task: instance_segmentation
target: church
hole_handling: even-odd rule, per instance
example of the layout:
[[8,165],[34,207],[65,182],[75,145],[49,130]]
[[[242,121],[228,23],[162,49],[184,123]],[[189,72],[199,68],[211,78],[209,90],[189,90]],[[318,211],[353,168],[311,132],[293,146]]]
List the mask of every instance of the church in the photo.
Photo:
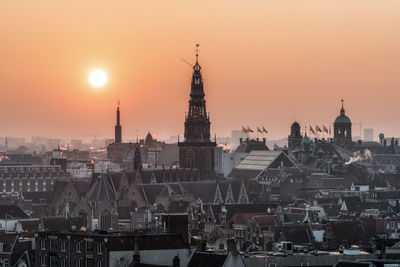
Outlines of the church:
[[179,167],[187,169],[198,169],[203,175],[204,179],[209,179],[215,176],[215,156],[216,142],[212,142],[210,138],[210,117],[206,110],[206,103],[203,82],[200,65],[198,61],[198,43],[196,46],[196,62],[193,67],[193,71],[188,112],[186,115],[184,134],[185,141],[178,143],[179,149]]

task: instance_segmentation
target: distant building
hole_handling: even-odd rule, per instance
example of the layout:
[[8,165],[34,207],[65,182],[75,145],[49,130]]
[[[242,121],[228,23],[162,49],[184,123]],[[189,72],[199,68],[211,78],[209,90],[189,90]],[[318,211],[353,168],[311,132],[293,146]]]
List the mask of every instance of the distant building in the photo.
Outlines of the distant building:
[[342,107],[340,111],[340,115],[335,119],[334,126],[334,143],[342,147],[349,148],[353,147],[352,146],[352,125],[351,121],[349,117],[345,115],[345,110],[343,104],[343,99],[342,101]]
[[372,128],[365,128],[364,131],[364,141],[370,142],[374,141],[374,129]]
[[215,176],[215,160],[214,162],[216,143],[210,140],[210,117],[206,110],[206,102],[204,98],[205,95],[203,87],[203,81],[201,72],[201,68],[198,62],[198,54],[196,51],[196,62],[193,68],[189,105],[189,109],[186,116],[185,125],[184,141],[178,143],[179,149],[179,161],[180,167],[189,169],[194,168],[199,169],[207,179]]
[[295,121],[291,126],[291,131],[289,136],[288,137],[288,155],[296,159],[300,151],[300,148],[303,137],[301,134],[300,130],[300,126],[299,123]]

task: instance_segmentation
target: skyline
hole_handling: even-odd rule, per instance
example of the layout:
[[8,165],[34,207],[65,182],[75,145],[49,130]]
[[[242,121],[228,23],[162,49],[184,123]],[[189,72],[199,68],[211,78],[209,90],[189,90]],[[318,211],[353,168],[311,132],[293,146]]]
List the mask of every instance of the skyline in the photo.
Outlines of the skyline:
[[[192,69],[179,58],[194,62],[194,43],[201,43],[199,61],[202,67],[208,111],[211,115],[211,136],[228,136],[232,129],[239,129],[243,126],[265,126],[269,132],[268,139],[287,137],[292,121],[297,121],[303,126],[319,124],[331,125],[340,111],[340,99],[344,98],[346,111],[353,123],[364,122],[366,128],[375,128],[375,138],[382,131],[387,137],[398,136],[400,127],[397,123],[400,108],[397,103],[399,79],[397,72],[400,66],[400,39],[398,35],[400,20],[395,14],[400,5],[397,1],[387,1],[384,6],[378,1],[354,1],[342,4],[313,1],[299,4],[290,1],[270,2],[256,1],[250,10],[245,3],[211,2],[200,3],[173,1],[169,4],[161,3],[149,9],[151,3],[133,4],[125,0],[118,6],[101,2],[89,1],[79,4],[45,1],[43,5],[27,3],[22,8],[17,1],[0,3],[0,29],[5,37],[0,46],[0,53],[3,63],[0,67],[0,89],[3,93],[1,99],[0,123],[6,126],[0,136],[41,136],[71,139],[94,133],[112,138],[117,100],[121,101],[121,121],[124,139],[135,139],[137,129],[144,136],[148,131],[162,139],[183,132],[183,124],[189,96]],[[93,68],[103,68],[107,73],[110,81],[102,90],[93,90],[87,82],[87,76]],[[359,134],[359,126],[353,125],[354,136]],[[289,2],[292,9],[286,9]],[[38,12],[41,7],[46,12]],[[174,10],[179,6],[181,11]]]

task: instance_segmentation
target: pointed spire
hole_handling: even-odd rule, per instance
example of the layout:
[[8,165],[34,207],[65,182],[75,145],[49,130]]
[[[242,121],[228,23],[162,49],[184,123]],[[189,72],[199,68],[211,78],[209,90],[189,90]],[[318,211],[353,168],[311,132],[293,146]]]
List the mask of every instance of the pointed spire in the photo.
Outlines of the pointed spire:
[[115,143],[122,143],[122,128],[120,124],[120,102],[118,99],[118,102],[116,114],[116,118],[115,133]]
[[196,64],[198,64],[198,56],[199,48],[199,44],[196,44],[196,51],[195,49],[196,53]]
[[345,114],[344,106],[344,102],[343,98],[341,99],[342,107],[340,113],[341,116],[344,116]]

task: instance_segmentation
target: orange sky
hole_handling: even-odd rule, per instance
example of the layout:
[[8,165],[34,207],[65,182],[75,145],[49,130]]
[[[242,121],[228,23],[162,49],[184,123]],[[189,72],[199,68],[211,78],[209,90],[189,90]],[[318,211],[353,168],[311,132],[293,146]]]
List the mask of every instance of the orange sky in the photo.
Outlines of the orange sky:
[[[264,125],[270,132],[269,138],[279,138],[287,134],[291,123],[295,118],[302,124],[327,124],[332,122],[340,110],[340,98],[344,98],[347,113],[353,121],[363,121],[375,129],[375,133],[384,132],[386,136],[399,135],[400,93],[400,0],[360,0],[338,1],[304,0],[214,1],[144,1],[120,0],[116,1],[94,0],[77,1],[57,0],[2,0],[0,4],[0,136],[29,136],[34,135],[69,138],[82,138],[86,135],[95,133],[104,137],[113,137],[116,102],[121,99],[123,138],[135,138],[137,128],[143,136],[149,130],[160,138],[182,132],[190,85],[191,69],[178,58],[194,61],[194,43],[200,42],[200,61],[203,71],[208,109],[211,113],[212,131],[220,135],[228,135],[233,128],[240,129],[243,124],[251,126]],[[109,82],[103,90],[96,91],[87,83],[87,76],[92,68],[102,68],[109,74]],[[355,126],[354,135],[358,135],[359,128]]]

